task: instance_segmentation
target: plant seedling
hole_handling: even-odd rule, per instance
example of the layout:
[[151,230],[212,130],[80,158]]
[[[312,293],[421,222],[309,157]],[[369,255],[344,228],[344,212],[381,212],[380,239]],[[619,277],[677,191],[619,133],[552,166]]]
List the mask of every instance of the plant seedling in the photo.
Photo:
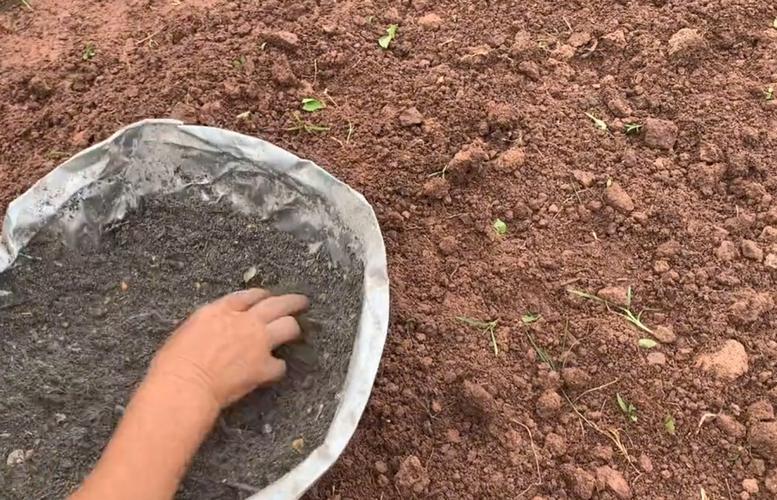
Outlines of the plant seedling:
[[622,412],[628,419],[631,423],[636,423],[638,419],[637,414],[637,410],[635,406],[631,403],[626,400],[618,393],[616,393],[616,399],[618,406]]
[[494,230],[498,235],[502,236],[506,234],[508,230],[507,224],[503,221],[498,218],[493,222],[492,226]]
[[[605,304],[607,308],[625,319],[637,328],[652,335],[654,332],[641,321],[641,317],[645,310],[643,310],[636,314],[631,310],[631,304],[633,296],[633,292],[631,287],[629,287],[627,293],[627,303],[626,307],[616,306],[612,305],[608,301],[597,296],[580,290],[568,289],[569,292],[575,295],[588,299],[597,301]],[[612,310],[613,307],[618,310]]]
[[603,131],[607,131],[608,129],[606,122],[598,118],[592,114],[586,112],[585,115],[592,120],[596,128]]
[[628,123],[624,125],[624,128],[625,134],[630,135],[636,135],[640,133],[643,126],[642,124],[636,123]]
[[385,50],[387,50],[392,42],[396,37],[398,29],[398,25],[392,24],[387,27],[386,34],[379,38],[378,42],[379,46]]
[[287,131],[297,131],[295,132],[303,131],[307,133],[318,133],[325,132],[329,130],[328,126],[313,124],[303,119],[297,111],[292,114],[295,123],[290,127],[286,128]]
[[498,346],[495,335],[495,330],[498,325],[498,320],[494,320],[489,322],[483,321],[461,316],[455,318],[460,322],[477,329],[481,331],[481,333],[489,333],[495,357],[498,356],[499,352]]
[[95,57],[96,53],[96,48],[94,44],[90,42],[86,44],[82,53],[82,60],[86,61],[90,61]]
[[232,64],[235,69],[241,69],[245,66],[246,62],[246,60],[245,56],[241,55],[236,59],[232,61]]
[[764,97],[766,101],[771,101],[775,99],[775,92],[774,87],[770,86],[764,90]]
[[652,339],[648,338],[641,338],[638,342],[639,347],[645,349],[651,349],[657,346],[658,345],[656,341]]
[[530,333],[526,332],[527,337],[534,350],[541,361],[547,364],[552,371],[556,371],[556,366],[553,359],[544,348],[540,347],[536,342],[534,338]]
[[528,312],[523,315],[522,314],[521,320],[524,324],[528,325],[537,322],[540,318],[541,320],[541,315],[536,313],[530,312]]
[[325,103],[317,99],[313,98],[305,98],[301,100],[302,104],[302,110],[311,113],[325,108],[326,107]]
[[664,427],[666,432],[671,435],[674,435],[676,431],[676,423],[674,418],[671,414],[667,414],[664,420]]

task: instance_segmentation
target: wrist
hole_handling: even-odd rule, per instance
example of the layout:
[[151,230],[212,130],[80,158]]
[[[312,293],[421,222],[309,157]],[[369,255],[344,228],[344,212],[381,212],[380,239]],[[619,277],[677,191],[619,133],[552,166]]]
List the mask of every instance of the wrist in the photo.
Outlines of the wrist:
[[179,373],[176,371],[160,369],[152,369],[145,377],[138,391],[148,393],[168,403],[175,403],[174,406],[190,407],[197,410],[204,420],[215,422],[222,408],[221,404],[207,384],[195,375]]

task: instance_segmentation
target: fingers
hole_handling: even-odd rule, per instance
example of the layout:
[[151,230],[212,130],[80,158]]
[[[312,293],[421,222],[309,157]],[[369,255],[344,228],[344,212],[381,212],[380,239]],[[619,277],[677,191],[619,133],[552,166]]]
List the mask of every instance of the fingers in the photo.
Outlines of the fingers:
[[291,294],[272,297],[262,300],[252,307],[249,312],[254,315],[260,320],[269,323],[285,316],[292,316],[300,313],[306,310],[309,306],[309,300],[304,295]]
[[230,309],[240,311],[247,311],[257,304],[271,296],[270,292],[263,289],[253,288],[252,289],[242,290],[229,294],[216,301],[215,304],[222,305]]
[[268,382],[272,383],[280,381],[285,375],[287,370],[286,361],[273,357],[272,356],[268,362],[267,368]]
[[265,332],[269,339],[273,349],[299,338],[301,334],[301,327],[295,318],[291,316],[285,316],[269,323],[266,328]]

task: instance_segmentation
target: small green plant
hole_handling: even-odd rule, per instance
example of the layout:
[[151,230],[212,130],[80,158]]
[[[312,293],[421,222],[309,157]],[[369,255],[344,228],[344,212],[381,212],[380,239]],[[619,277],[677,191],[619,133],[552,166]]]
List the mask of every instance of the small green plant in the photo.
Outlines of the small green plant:
[[530,312],[528,312],[523,315],[522,314],[521,320],[524,324],[528,325],[536,322],[540,320],[541,319],[541,315],[536,313]]
[[768,86],[764,91],[764,99],[767,101],[771,101],[775,99],[775,91],[773,86]]
[[671,435],[675,435],[676,429],[676,423],[674,418],[671,414],[667,414],[664,419],[664,428],[667,433]]
[[386,34],[379,38],[378,42],[379,46],[385,50],[387,50],[392,42],[396,37],[398,29],[398,25],[394,24],[390,24],[386,31]]
[[552,356],[547,352],[547,350],[538,345],[534,337],[528,332],[526,332],[527,337],[538,357],[541,361],[547,364],[552,371],[557,371],[556,365],[554,361]]
[[616,400],[617,404],[621,411],[628,419],[631,423],[636,423],[638,419],[637,415],[637,411],[636,407],[625,399],[618,393],[616,393]]
[[96,53],[96,48],[94,44],[90,42],[86,44],[83,50],[82,55],[82,60],[86,61],[90,61],[95,57]]
[[497,218],[492,224],[492,226],[494,230],[498,235],[502,236],[506,234],[508,230],[507,224],[503,221],[501,219]]
[[325,103],[317,99],[313,98],[304,98],[301,102],[301,106],[302,110],[311,113],[325,108],[326,107]]
[[592,114],[586,112],[585,115],[592,120],[596,128],[602,131],[606,131],[608,130],[608,126],[605,121],[602,120],[598,118]]
[[285,129],[288,131],[294,131],[298,132],[303,131],[307,133],[319,133],[326,132],[330,129],[328,126],[322,125],[314,124],[303,119],[298,112],[294,112],[292,116],[295,124]]
[[636,135],[640,133],[643,127],[643,125],[638,123],[628,123],[624,125],[624,128],[625,134],[630,135]]
[[605,304],[607,308],[625,319],[637,328],[652,335],[653,331],[649,328],[641,321],[641,317],[644,312],[644,310],[636,314],[631,310],[631,304],[633,296],[633,292],[631,287],[629,287],[627,293],[627,302],[626,307],[616,306],[610,303],[606,300],[602,298],[584,291],[573,289],[568,289],[569,292],[573,294],[590,300],[594,300]]
[[644,349],[651,349],[657,346],[658,345],[656,341],[652,339],[648,338],[641,338],[638,342],[639,347],[643,348]]
[[232,64],[234,68],[239,70],[243,68],[244,67],[246,63],[246,59],[244,55],[242,55],[232,61]]
[[495,330],[498,325],[498,320],[488,321],[483,321],[462,316],[460,316],[455,318],[460,322],[477,329],[481,331],[481,333],[488,333],[493,347],[494,355],[498,356],[499,350],[495,335]]

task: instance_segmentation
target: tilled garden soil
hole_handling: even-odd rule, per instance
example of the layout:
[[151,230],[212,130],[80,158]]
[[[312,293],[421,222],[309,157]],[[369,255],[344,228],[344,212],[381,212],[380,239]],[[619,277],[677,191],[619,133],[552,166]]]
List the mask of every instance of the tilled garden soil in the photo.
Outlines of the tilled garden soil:
[[[648,498],[770,498],[777,494],[777,378],[777,278],[777,34],[774,4],[758,0],[603,0],[588,2],[339,1],[31,0],[33,11],[13,6],[0,14],[0,199],[3,206],[65,158],[138,118],[171,116],[260,136],[314,160],[363,193],[376,208],[388,246],[393,297],[390,336],[374,393],[354,439],[336,466],[308,495],[309,499],[416,498]],[[317,97],[328,105],[323,111],[294,118],[302,98]],[[0,452],[22,447],[25,436],[1,434]],[[376,44],[391,23],[400,26],[388,51]],[[623,316],[644,310],[641,330]],[[506,223],[507,233],[499,236],[492,226],[497,217]],[[653,348],[639,347],[640,338],[659,341]],[[600,294],[607,302],[581,297],[580,293]]]

